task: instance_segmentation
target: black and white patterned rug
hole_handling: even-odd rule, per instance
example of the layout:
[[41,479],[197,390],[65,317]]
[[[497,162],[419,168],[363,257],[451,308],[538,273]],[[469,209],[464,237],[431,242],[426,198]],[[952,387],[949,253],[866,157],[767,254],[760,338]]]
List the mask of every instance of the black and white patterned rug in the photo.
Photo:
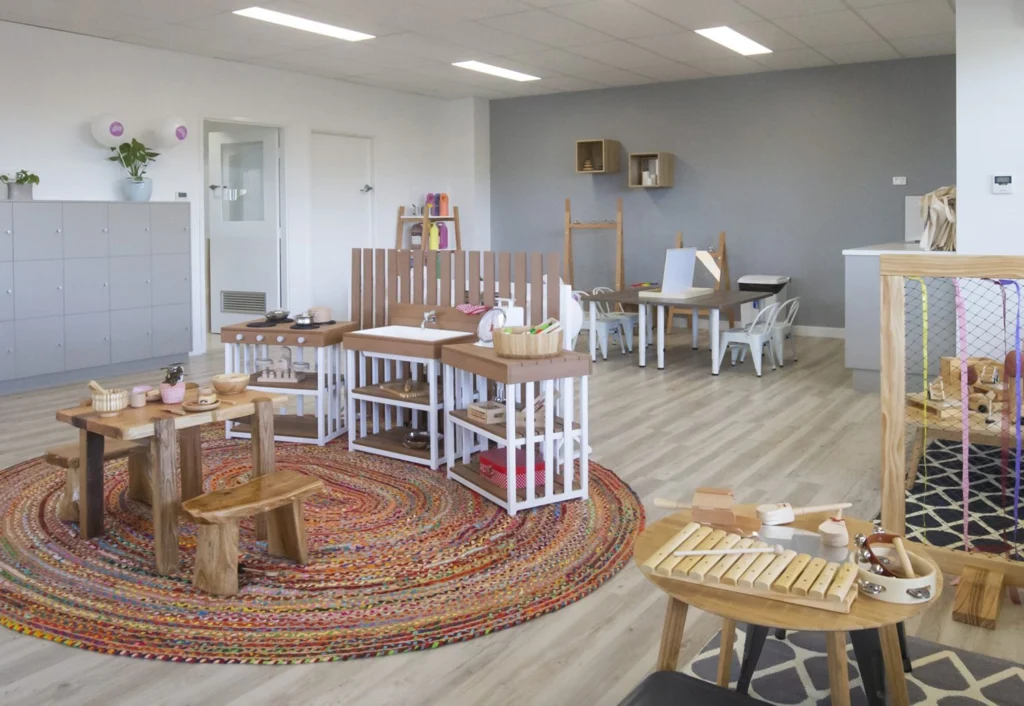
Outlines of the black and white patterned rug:
[[[1021,706],[1024,702],[1024,666],[1002,660],[946,647],[908,636],[908,651],[913,663],[913,670],[907,677],[910,703],[916,706]],[[783,641],[769,635],[750,686],[750,695],[769,703],[781,706],[826,706],[831,704],[824,634],[819,632],[790,632]],[[682,670],[686,674],[715,683],[721,636],[719,632],[703,649],[696,659]],[[852,647],[848,642],[849,673],[851,692],[851,706],[863,706],[867,704]],[[734,650],[731,688],[735,689],[739,674],[745,634],[741,628],[737,634]]]
[[[963,542],[962,445],[958,442],[931,440],[927,446],[927,454],[920,464],[914,486],[906,495],[907,537],[933,546],[962,548]],[[1014,467],[1014,449],[1011,448],[1007,463],[1005,503],[1002,476],[1002,449],[997,446],[981,446],[972,444],[969,449],[968,534],[973,550],[1000,554],[1024,562],[1024,526],[1017,529],[1015,538],[1013,511]],[[1019,509],[1019,517],[1024,521],[1024,501]]]

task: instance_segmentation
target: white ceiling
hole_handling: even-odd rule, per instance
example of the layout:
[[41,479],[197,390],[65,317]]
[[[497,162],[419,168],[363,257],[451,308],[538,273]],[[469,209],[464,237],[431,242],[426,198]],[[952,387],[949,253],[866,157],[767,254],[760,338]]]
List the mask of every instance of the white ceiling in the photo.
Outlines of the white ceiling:
[[[0,0],[0,19],[161,48],[448,98],[471,96],[497,98],[881,60],[954,53],[954,0],[265,0]],[[233,10],[255,5],[377,35],[377,39],[352,43],[268,24],[231,14]],[[726,24],[774,50],[769,54],[744,58],[696,34],[691,30]],[[541,81],[518,83],[450,66],[452,62],[473,59],[541,76]]]

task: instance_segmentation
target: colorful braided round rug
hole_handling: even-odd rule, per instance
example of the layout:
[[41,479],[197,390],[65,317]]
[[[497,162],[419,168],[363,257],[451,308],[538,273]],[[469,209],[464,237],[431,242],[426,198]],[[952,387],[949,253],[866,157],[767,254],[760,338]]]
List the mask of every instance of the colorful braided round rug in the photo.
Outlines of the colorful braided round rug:
[[[194,590],[190,584],[195,552],[195,525],[181,522],[181,573],[167,578],[154,573],[150,507],[128,499],[126,461],[106,464],[106,535],[90,541],[79,539],[76,525],[59,521],[55,511],[63,489],[64,473],[37,459],[0,471],[0,624],[23,633],[102,653],[184,662],[289,664],[340,660],[431,648],[511,627],[581,599],[619,571],[631,557],[634,540],[644,524],[643,509],[631,489],[609,470],[591,463],[589,500],[545,507],[510,518],[504,511],[437,472],[388,459],[348,452],[343,442],[325,446],[277,444],[277,466],[321,477],[329,490],[305,502],[311,562],[304,568],[268,555],[255,538],[251,521],[241,523],[240,593],[232,598],[216,598]],[[249,442],[223,439],[222,430],[204,429],[203,458],[206,489],[229,486],[246,479],[251,468]]]

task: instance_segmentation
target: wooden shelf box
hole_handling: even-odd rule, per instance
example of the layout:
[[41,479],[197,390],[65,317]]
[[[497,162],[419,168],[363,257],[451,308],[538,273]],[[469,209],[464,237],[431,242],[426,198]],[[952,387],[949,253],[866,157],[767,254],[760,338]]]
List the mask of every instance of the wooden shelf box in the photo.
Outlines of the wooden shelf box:
[[651,153],[630,153],[629,158],[629,188],[668,188],[674,186],[674,160],[672,154],[663,152],[655,152]]
[[610,139],[593,139],[589,140],[579,140],[576,144],[576,172],[584,174],[605,174],[618,173],[620,169],[620,156],[621,146],[618,141]]

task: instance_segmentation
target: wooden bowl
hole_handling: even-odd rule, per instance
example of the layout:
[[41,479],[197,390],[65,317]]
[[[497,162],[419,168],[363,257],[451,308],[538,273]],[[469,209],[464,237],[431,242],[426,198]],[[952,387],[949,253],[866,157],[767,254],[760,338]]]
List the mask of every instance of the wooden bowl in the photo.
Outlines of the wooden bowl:
[[128,407],[129,401],[129,391],[121,389],[112,389],[101,392],[93,392],[92,399],[92,406],[95,411],[99,413],[101,417],[112,417],[117,415],[121,411]]
[[506,329],[494,329],[493,334],[493,343],[496,354],[500,357],[518,359],[538,359],[558,356],[562,351],[562,330],[557,331],[551,334],[541,334],[531,335],[526,333],[530,327],[515,327]]
[[246,390],[250,380],[250,375],[243,373],[227,373],[213,376],[211,380],[214,388],[219,394],[226,395],[238,394]]

